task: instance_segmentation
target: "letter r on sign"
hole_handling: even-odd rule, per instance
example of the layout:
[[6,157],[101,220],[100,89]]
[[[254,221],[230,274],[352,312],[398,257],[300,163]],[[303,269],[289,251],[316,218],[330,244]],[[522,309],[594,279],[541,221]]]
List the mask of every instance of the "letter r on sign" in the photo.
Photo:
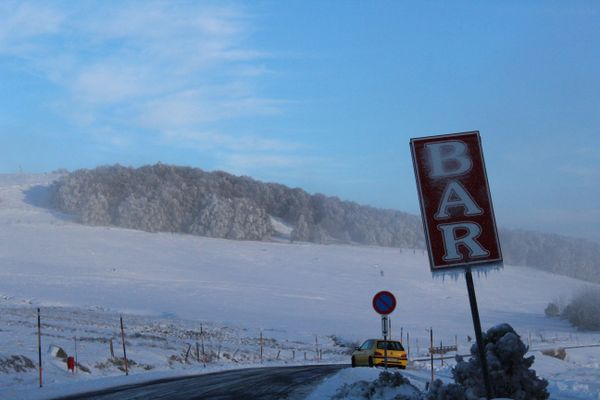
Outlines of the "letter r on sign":
[[[487,257],[490,253],[485,249],[481,245],[476,239],[481,235],[481,228],[478,224],[471,222],[458,222],[460,223],[444,224],[438,225],[438,229],[442,231],[444,244],[445,254],[442,260],[449,262],[459,261],[463,259],[463,255],[459,251],[459,246],[463,246],[468,249],[470,257],[475,258]],[[457,237],[457,233],[462,230],[467,232],[460,237]]]

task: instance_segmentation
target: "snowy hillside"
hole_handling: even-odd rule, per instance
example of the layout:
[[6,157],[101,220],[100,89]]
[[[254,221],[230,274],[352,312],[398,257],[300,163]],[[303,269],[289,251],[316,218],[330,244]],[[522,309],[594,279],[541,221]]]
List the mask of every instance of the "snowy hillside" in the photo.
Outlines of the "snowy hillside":
[[[227,327],[230,338],[219,341],[230,343],[229,356],[237,349],[247,362],[257,362],[256,356],[244,346],[255,349],[257,336],[261,330],[280,344],[273,352],[293,348],[282,343],[296,341],[299,354],[313,347],[315,334],[327,348],[329,360],[338,361],[347,359],[327,337],[334,335],[346,341],[356,341],[379,335],[380,321],[371,308],[371,298],[375,292],[385,289],[396,294],[399,304],[392,318],[393,336],[409,332],[414,353],[419,339],[421,353],[425,354],[427,329],[432,326],[437,340],[453,344],[456,336],[462,351],[468,349],[467,335],[473,335],[470,313],[464,280],[433,280],[429,272],[426,255],[420,250],[391,248],[237,241],[167,233],[151,233],[112,227],[91,227],[71,222],[67,217],[39,206],[44,200],[44,190],[29,190],[27,199],[23,191],[56,179],[53,175],[0,175],[0,305],[8,318],[0,317],[0,337],[3,355],[22,354],[37,361],[34,313],[35,306],[53,318],[61,333],[53,335],[61,346],[69,346],[71,337],[94,329],[94,335],[105,338],[112,334],[119,313],[126,313],[149,336],[161,326],[171,326],[173,346],[159,346],[162,350],[152,356],[149,345],[138,361],[152,365],[152,369],[169,369],[165,354],[176,353],[195,341],[193,332],[202,323],[214,331]],[[477,278],[475,282],[484,329],[501,322],[508,322],[535,346],[552,346],[551,340],[563,344],[598,342],[598,335],[577,333],[564,321],[546,318],[543,311],[548,302],[560,298],[568,299],[584,282],[523,267],[506,266],[504,270]],[[597,378],[600,357],[582,360],[578,354],[573,364],[548,367],[548,375],[566,373],[577,384],[572,371],[580,367]],[[98,348],[105,352],[108,344],[99,342],[80,349],[80,356],[91,365],[107,358],[106,354],[97,355]],[[35,370],[23,374],[3,374],[2,381],[16,388],[22,381],[31,386],[35,381]],[[114,367],[103,374],[121,374]],[[56,372],[53,379],[59,381],[66,378]],[[48,345],[53,336],[48,334],[44,341]]]

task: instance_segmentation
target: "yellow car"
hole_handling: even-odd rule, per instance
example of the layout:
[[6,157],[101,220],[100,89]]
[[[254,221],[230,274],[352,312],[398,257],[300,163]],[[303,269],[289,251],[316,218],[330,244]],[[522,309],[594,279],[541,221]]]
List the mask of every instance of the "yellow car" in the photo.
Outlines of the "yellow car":
[[387,365],[390,367],[397,367],[403,369],[405,369],[408,363],[407,355],[400,341],[387,341],[376,339],[368,339],[361,346],[356,348],[352,355],[351,361],[352,367],[365,366],[373,367],[374,366],[384,366],[385,350],[387,346]]

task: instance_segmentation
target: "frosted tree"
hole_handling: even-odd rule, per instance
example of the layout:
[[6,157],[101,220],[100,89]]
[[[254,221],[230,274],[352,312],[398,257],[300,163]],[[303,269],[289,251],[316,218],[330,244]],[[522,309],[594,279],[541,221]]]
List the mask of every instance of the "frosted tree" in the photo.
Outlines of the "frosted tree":
[[290,239],[292,242],[297,241],[309,241],[310,232],[309,227],[304,216],[305,215],[300,215],[300,216],[296,225],[292,231],[290,235]]

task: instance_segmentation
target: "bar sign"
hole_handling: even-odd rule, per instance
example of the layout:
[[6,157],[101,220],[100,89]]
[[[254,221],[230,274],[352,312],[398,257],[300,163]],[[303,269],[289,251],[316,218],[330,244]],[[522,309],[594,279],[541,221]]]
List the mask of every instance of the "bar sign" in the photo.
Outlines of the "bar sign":
[[460,133],[411,139],[411,148],[424,227],[432,271],[446,270],[451,268],[473,266],[494,265],[503,262],[497,232],[494,213],[486,174],[479,131]]

